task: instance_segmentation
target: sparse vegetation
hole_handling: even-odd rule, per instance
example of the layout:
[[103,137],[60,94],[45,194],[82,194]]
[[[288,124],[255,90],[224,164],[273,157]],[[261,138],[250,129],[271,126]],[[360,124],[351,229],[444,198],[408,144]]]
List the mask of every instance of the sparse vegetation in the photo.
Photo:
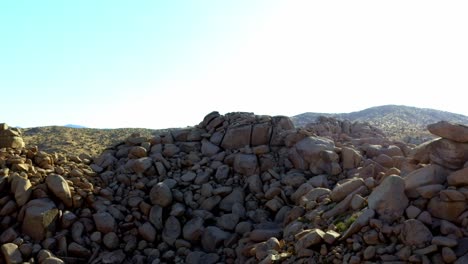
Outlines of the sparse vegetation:
[[106,148],[122,141],[130,135],[134,133],[138,133],[142,136],[150,137],[160,130],[137,128],[103,129],[81,128],[75,128],[56,126],[49,126],[45,127],[39,127],[23,129],[23,136],[26,146],[38,146],[40,150],[52,153],[52,152],[56,152],[68,154],[74,154],[78,155],[82,153],[86,153],[93,156],[99,154]]
[[360,111],[349,113],[339,113],[335,114],[325,113],[305,113],[294,116],[292,119],[296,126],[303,126],[316,121],[317,117],[322,116],[332,117],[344,120],[345,119],[352,121],[364,122],[381,129],[390,139],[403,141],[408,143],[419,144],[434,138],[426,129],[426,125],[443,120],[456,123],[464,124],[468,124],[468,117],[461,115],[437,110],[404,106],[394,105],[384,105],[370,108]]

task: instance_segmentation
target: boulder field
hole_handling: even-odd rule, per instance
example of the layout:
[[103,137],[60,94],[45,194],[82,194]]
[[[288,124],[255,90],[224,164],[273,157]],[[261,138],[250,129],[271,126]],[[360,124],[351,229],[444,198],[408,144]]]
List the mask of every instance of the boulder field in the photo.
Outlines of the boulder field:
[[212,111],[198,126],[172,130],[146,138],[135,134],[96,157],[84,154],[67,156],[57,153],[45,153],[34,147],[22,145],[19,131],[10,132],[5,124],[0,127],[0,263],[204,263],[459,263],[468,263],[468,127],[444,122],[429,125],[428,130],[440,138],[416,146],[390,140],[379,130],[367,124],[323,118],[305,128],[295,128],[290,119],[283,116],[260,116],[249,113],[230,113],[223,115]]

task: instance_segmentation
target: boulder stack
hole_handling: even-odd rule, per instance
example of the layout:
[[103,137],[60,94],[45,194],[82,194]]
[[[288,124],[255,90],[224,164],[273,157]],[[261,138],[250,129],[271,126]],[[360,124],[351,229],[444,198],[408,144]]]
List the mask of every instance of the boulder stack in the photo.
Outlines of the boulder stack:
[[21,131],[17,128],[9,128],[9,126],[5,123],[0,123],[0,148],[16,148],[14,149],[23,148],[25,145],[21,135]]

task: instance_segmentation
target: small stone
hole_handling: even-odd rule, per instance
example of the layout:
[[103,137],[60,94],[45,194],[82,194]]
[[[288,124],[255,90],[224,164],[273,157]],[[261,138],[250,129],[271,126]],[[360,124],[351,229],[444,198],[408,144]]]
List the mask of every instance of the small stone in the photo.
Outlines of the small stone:
[[117,250],[109,252],[104,252],[102,255],[102,263],[107,264],[112,264],[123,263],[126,257],[124,252],[122,251],[124,250]]
[[212,226],[209,226],[204,229],[201,240],[202,247],[208,252],[216,252],[220,244],[229,237],[229,233],[226,232],[221,230],[220,228]]
[[418,216],[421,212],[421,211],[418,207],[411,205],[409,206],[408,206],[406,210],[405,209],[406,213],[406,214],[409,219],[414,219],[418,217]]
[[359,210],[365,206],[366,201],[367,200],[360,195],[359,194],[355,194],[352,199],[351,202],[351,208],[356,211],[357,210]]
[[103,242],[105,246],[109,249],[115,249],[119,247],[119,239],[116,233],[114,232],[110,232],[106,234],[105,234],[103,238]]
[[64,264],[66,263],[62,260],[56,257],[49,257],[45,259],[40,263],[43,264]]
[[100,232],[104,233],[108,233],[114,231],[116,227],[116,223],[114,217],[110,214],[106,212],[98,212],[93,215],[93,218],[96,225],[96,229]]
[[84,247],[80,245],[75,242],[73,242],[69,244],[68,248],[68,252],[71,256],[87,258],[91,256],[91,254],[90,250],[89,250]]
[[17,245],[13,243],[6,243],[1,246],[1,251],[7,264],[16,264],[23,263],[23,259],[20,250],[19,250]]
[[322,242],[323,241],[323,237],[326,233],[319,229],[312,229],[308,230],[305,230],[295,236],[299,238],[295,245],[295,249],[297,253],[303,249],[307,249],[311,246],[316,245]]
[[149,242],[153,242],[156,238],[156,230],[149,222],[145,222],[144,224],[139,227],[138,226],[138,231],[141,237],[147,241]]
[[333,230],[328,230],[323,236],[323,240],[328,244],[333,244],[340,236],[341,235],[337,232]]
[[414,254],[421,255],[427,255],[433,252],[437,251],[437,246],[435,245],[432,245],[428,246],[424,248],[418,249],[413,251]]
[[432,244],[447,247],[454,247],[458,245],[458,241],[455,239],[449,237],[441,236],[434,236],[432,240]]
[[468,176],[467,178],[468,172],[468,167],[467,167],[460,170],[453,172],[447,177],[447,181],[449,185],[454,186],[467,186],[468,184]]
[[204,229],[203,223],[204,223],[203,219],[201,217],[195,216],[195,217],[191,219],[184,225],[182,233],[183,233],[183,238],[189,241],[195,241],[199,240],[199,239],[203,233]]
[[344,199],[347,195],[351,193],[355,190],[362,186],[364,186],[364,180],[361,178],[354,178],[349,180],[342,184],[337,184],[330,194],[330,199],[331,197],[332,201],[338,202]]
[[402,240],[405,245],[411,246],[415,245],[416,246],[420,246],[430,242],[433,238],[432,234],[428,228],[424,224],[419,221],[415,219],[409,219],[404,222],[403,229],[400,235]]
[[176,240],[181,234],[181,228],[180,223],[177,218],[173,216],[169,216],[165,223],[164,228],[162,234],[163,241],[169,244],[169,245],[173,245]]
[[185,182],[190,182],[194,180],[196,178],[197,174],[191,171],[188,172],[183,175],[182,174],[181,180]]
[[171,190],[164,182],[160,182],[151,188],[149,196],[152,204],[162,206],[160,207],[165,207],[169,206],[172,202],[173,198]]
[[250,240],[254,241],[255,242],[262,242],[267,240],[272,237],[280,237],[280,235],[282,231],[279,229],[255,229],[251,231],[249,235]]
[[231,212],[234,204],[237,203],[244,203],[244,192],[242,188],[234,188],[232,192],[221,200],[219,204],[219,208],[227,212]]
[[17,232],[12,228],[7,228],[2,234],[1,232],[0,239],[0,244],[9,243],[9,242],[13,242],[18,236]]
[[421,212],[417,218],[417,220],[418,220],[427,225],[431,225],[432,223],[432,217],[430,213],[426,211]]
[[364,250],[363,257],[365,260],[369,260],[375,257],[376,252],[376,248],[373,246],[369,246]]
[[225,230],[234,230],[234,229],[238,223],[239,219],[239,216],[236,214],[232,214],[232,213],[230,214],[225,214],[218,218],[217,225],[219,227]]
[[376,245],[380,243],[379,238],[379,233],[375,230],[370,230],[366,232],[365,232],[363,236],[364,241],[369,245]]
[[445,263],[452,263],[456,261],[457,259],[457,257],[455,253],[451,248],[447,247],[443,247],[442,250],[442,259],[443,259]]

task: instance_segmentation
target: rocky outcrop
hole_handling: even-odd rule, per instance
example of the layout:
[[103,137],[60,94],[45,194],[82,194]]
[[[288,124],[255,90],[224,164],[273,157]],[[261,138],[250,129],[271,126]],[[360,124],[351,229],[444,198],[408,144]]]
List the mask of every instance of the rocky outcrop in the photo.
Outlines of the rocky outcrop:
[[456,141],[450,133],[440,134],[449,137],[436,140],[413,150],[411,146],[389,140],[378,131],[364,125],[325,120],[318,126],[307,129],[296,129],[287,117],[258,116],[251,113],[231,113],[224,115],[212,111],[198,126],[167,131],[148,138],[135,134],[92,159],[88,156],[72,157],[41,152],[36,148],[0,148],[0,243],[3,261],[10,264],[25,261],[39,263],[190,263],[445,263],[463,262],[468,257],[468,226],[466,202],[468,185],[464,178],[467,160],[462,151],[467,143]]
[[4,123],[0,123],[0,148],[13,148],[17,149],[19,148],[23,148],[25,145],[22,138],[21,132],[19,129],[15,128],[9,128],[9,126],[8,125]]

